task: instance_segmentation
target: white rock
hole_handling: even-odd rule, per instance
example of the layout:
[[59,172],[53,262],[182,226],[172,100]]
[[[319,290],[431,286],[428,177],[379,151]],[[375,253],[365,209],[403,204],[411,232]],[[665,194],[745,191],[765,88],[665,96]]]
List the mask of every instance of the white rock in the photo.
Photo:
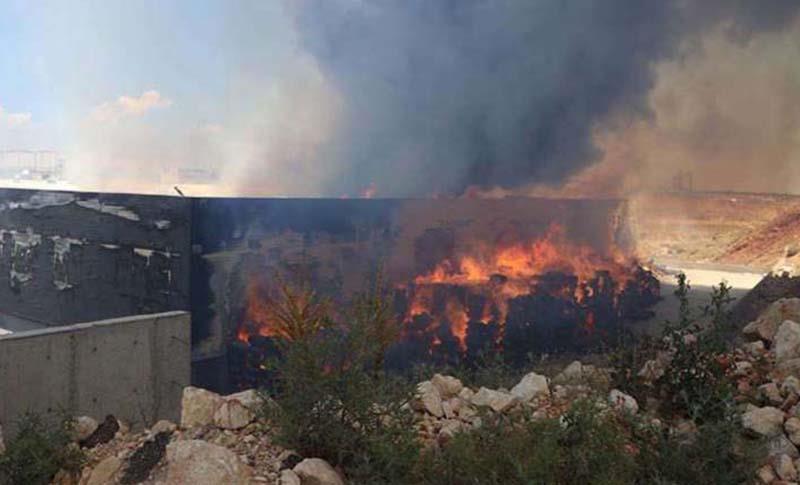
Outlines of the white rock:
[[255,390],[252,389],[228,395],[222,398],[226,401],[237,401],[243,405],[255,414],[258,414],[262,409],[265,403],[264,397]]
[[792,375],[790,375],[784,379],[781,385],[781,390],[783,393],[800,395],[800,379]]
[[779,327],[774,338],[774,349],[777,362],[783,362],[800,357],[800,324],[790,320],[785,320]]
[[553,378],[553,382],[556,383],[562,384],[570,382],[574,382],[582,380],[584,376],[584,365],[579,361],[573,361],[560,373]]
[[465,387],[459,392],[458,397],[461,399],[466,402],[470,402],[475,393],[470,389],[466,387]]
[[633,397],[622,392],[616,389],[612,389],[609,394],[608,399],[609,404],[616,409],[623,410],[628,413],[635,414],[638,412],[639,408],[637,401]]
[[547,380],[545,376],[531,372],[523,377],[519,383],[511,389],[511,394],[517,397],[521,402],[526,403],[537,397],[547,397],[550,393]]
[[777,408],[773,407],[763,407],[759,408],[754,408],[747,411],[742,415],[742,425],[744,428],[754,432],[759,435],[770,437],[774,437],[780,435],[783,429],[784,416],[784,412]]
[[753,366],[751,362],[745,361],[738,361],[734,363],[734,375],[740,377],[747,376],[753,370]]
[[453,437],[457,433],[463,429],[465,425],[462,422],[454,420],[448,420],[443,423],[438,436],[442,438],[448,439]]
[[645,362],[645,363],[638,373],[638,376],[648,381],[653,381],[657,380],[664,375],[666,369],[661,360],[652,359]]
[[796,445],[800,445],[800,420],[796,417],[789,417],[784,424],[784,429],[787,436],[792,443]]
[[93,434],[100,424],[94,419],[87,416],[81,416],[74,419],[73,424],[73,431],[74,441],[78,442],[83,441]]
[[412,402],[412,406],[417,410],[426,412],[436,417],[442,417],[444,413],[442,406],[442,399],[437,387],[430,381],[423,381],[417,385],[417,394],[416,399]]
[[248,425],[254,420],[255,416],[253,412],[236,399],[224,400],[219,406],[215,412],[213,418],[214,425],[220,428],[233,430],[242,428]]
[[302,485],[344,485],[344,482],[330,464],[323,460],[318,458],[306,458],[294,467],[294,472],[300,477]]
[[188,428],[213,424],[215,412],[223,402],[222,397],[215,393],[202,389],[189,386],[184,388],[182,398],[181,407],[181,428]]
[[775,461],[774,465],[775,471],[779,478],[786,481],[795,481],[798,477],[798,473],[791,458],[785,454],[779,456]]
[[442,401],[442,406],[443,414],[446,419],[453,419],[456,415],[456,413],[451,405],[451,400],[446,400],[448,401]]
[[796,298],[790,298],[788,299],[781,299],[775,302],[764,311],[758,319],[750,323],[743,329],[743,333],[752,338],[759,338],[768,342],[772,341],[779,326],[786,320],[791,320],[795,321],[800,320],[800,299]]
[[760,482],[764,484],[769,484],[778,479],[771,465],[767,464],[757,469],[756,475]]
[[115,483],[115,477],[121,468],[123,464],[122,460],[113,455],[102,461],[93,468],[90,473],[86,482],[86,485],[106,485],[110,483]]
[[465,403],[462,399],[458,397],[454,397],[454,398],[449,399],[448,404],[450,408],[455,415],[458,415],[461,409],[464,405]]
[[178,440],[167,444],[165,473],[167,484],[215,485],[219,484],[242,485],[248,484],[252,475],[250,467],[244,464],[235,453],[226,448],[199,440]]
[[759,393],[762,397],[774,405],[780,405],[783,401],[780,390],[777,385],[773,382],[769,382],[758,387]]
[[279,485],[301,485],[302,483],[300,477],[292,470],[288,469],[284,469],[281,473]]
[[747,342],[742,344],[742,348],[752,356],[757,356],[761,354],[765,351],[765,345],[762,340],[758,340],[753,342]]
[[177,428],[176,424],[170,421],[166,420],[160,420],[151,427],[150,432],[153,436],[160,433],[173,433]]
[[491,390],[484,387],[481,387],[477,393],[473,396],[471,401],[473,405],[480,407],[488,407],[497,412],[504,412],[511,408],[518,402],[518,398],[511,394],[499,391]]
[[773,457],[779,456],[783,454],[787,455],[795,459],[800,457],[800,452],[794,444],[782,433],[777,436],[769,439],[766,444],[766,448],[768,456]]
[[458,415],[460,419],[464,421],[471,422],[478,414],[477,410],[473,406],[469,404],[463,404],[458,411]]
[[463,385],[460,380],[454,377],[439,374],[435,374],[431,380],[431,382],[437,389],[442,399],[449,399],[453,397],[458,396],[459,392],[463,389]]

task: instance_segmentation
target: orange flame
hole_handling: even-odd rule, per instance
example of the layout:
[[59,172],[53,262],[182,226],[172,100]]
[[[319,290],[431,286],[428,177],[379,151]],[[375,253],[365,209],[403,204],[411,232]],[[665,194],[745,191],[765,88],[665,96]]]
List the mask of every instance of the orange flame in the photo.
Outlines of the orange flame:
[[[413,286],[406,287],[410,293],[410,303],[405,321],[410,323],[417,315],[427,314],[433,318],[432,328],[438,328],[445,318],[462,351],[466,348],[467,327],[471,319],[462,302],[452,297],[448,299],[440,316],[433,307],[432,288],[438,285],[466,286],[477,290],[488,298],[481,310],[479,321],[488,325],[493,319],[502,326],[505,322],[508,312],[508,301],[514,298],[533,293],[542,275],[552,271],[556,271],[575,276],[577,280],[576,288],[560,288],[557,297],[574,298],[579,304],[592,295],[592,288],[585,284],[597,275],[597,271],[607,271],[616,284],[615,290],[620,291],[632,276],[633,261],[613,247],[608,254],[601,254],[590,246],[578,244],[568,239],[564,227],[553,223],[541,238],[530,241],[494,246],[479,244],[471,251],[456,258],[444,260],[427,273],[416,277]],[[584,328],[591,333],[595,325],[595,314],[588,313]]]

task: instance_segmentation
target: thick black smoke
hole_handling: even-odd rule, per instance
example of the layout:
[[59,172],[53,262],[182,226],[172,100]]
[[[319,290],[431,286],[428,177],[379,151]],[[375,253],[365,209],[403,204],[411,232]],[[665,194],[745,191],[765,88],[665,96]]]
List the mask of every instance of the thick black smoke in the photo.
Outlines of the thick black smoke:
[[375,182],[380,195],[428,195],[435,192],[458,193],[471,185],[512,187],[535,182],[555,183],[599,157],[591,135],[594,125],[615,114],[648,115],[646,96],[653,83],[653,64],[683,53],[704,31],[724,24],[735,40],[744,42],[755,32],[782,28],[798,13],[799,0],[309,0],[295,4],[295,20],[304,46],[318,62],[323,73],[346,102],[341,130],[320,163],[333,163],[342,170],[327,192],[354,192]]

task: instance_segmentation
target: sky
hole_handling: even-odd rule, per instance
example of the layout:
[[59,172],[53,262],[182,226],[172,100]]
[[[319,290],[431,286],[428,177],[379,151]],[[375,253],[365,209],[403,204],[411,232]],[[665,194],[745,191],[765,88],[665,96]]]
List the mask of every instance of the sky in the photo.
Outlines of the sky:
[[800,192],[800,1],[762,0],[755,9],[748,0],[382,0],[154,1],[0,0],[0,150],[53,149],[65,155],[68,179],[75,187],[100,190],[171,193],[182,168],[213,168],[219,179],[187,190],[195,194],[355,196],[368,190],[384,196],[460,194],[474,186],[527,193],[565,189],[613,194],[664,184],[680,169],[694,171],[698,186],[711,189]]

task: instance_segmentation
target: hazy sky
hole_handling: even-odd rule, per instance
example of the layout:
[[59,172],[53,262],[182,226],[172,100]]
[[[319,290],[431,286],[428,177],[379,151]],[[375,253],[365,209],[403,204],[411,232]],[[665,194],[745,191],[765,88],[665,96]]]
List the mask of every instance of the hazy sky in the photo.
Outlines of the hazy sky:
[[147,0],[57,1],[0,0],[0,149],[57,149],[67,157],[69,178],[83,188],[170,191],[179,167],[214,166],[220,171],[219,183],[205,192],[271,195],[353,195],[374,186],[379,195],[429,195],[436,192],[459,193],[471,185],[517,187],[546,183],[559,185],[584,169],[606,165],[625,171],[611,181],[668,176],[676,168],[695,169],[700,175],[741,170],[756,178],[760,166],[769,166],[775,180],[750,185],[733,176],[730,183],[741,189],[792,190],[800,162],[800,75],[796,62],[800,47],[796,0],[317,0],[213,1]]

